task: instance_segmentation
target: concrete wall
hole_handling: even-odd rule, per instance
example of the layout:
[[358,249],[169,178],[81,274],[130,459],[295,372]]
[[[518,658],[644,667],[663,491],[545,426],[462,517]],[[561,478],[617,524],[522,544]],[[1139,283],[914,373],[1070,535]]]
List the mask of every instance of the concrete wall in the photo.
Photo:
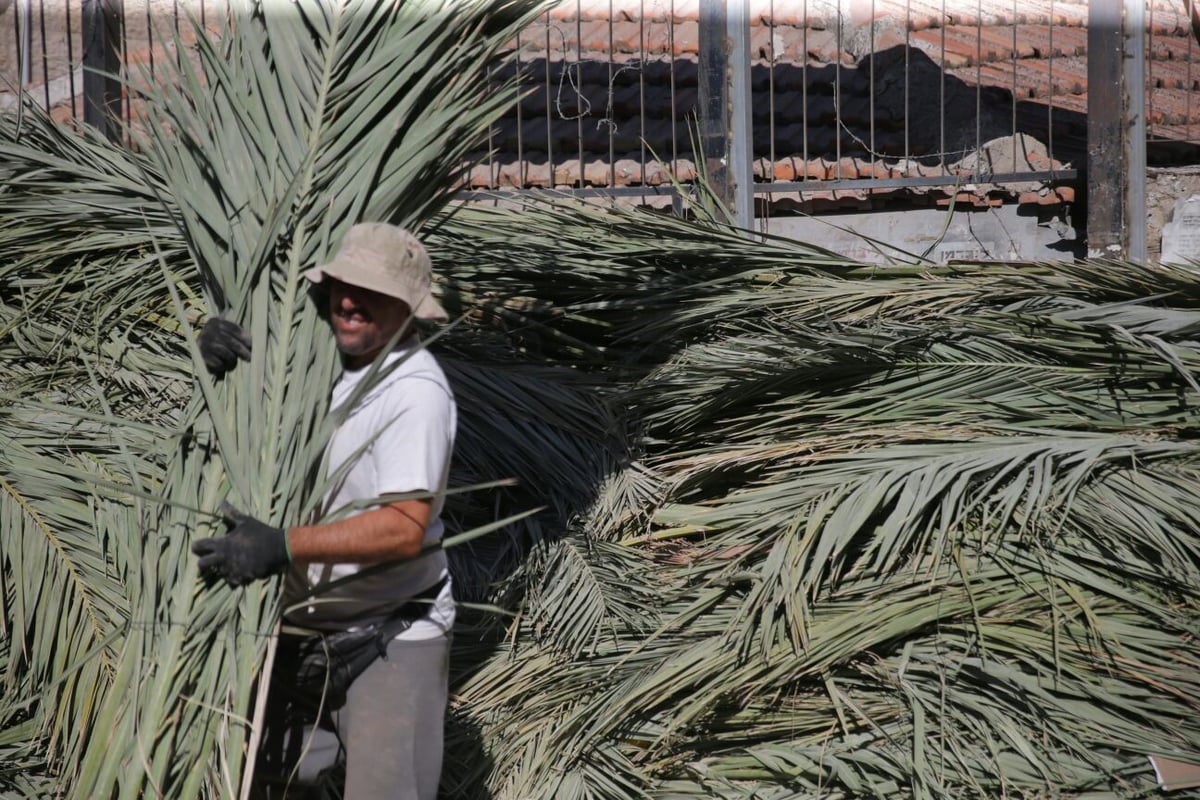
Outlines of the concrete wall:
[[1074,259],[1082,248],[1067,207],[1060,206],[1049,212],[1036,206],[1011,205],[981,209],[918,209],[829,214],[816,217],[781,217],[759,222],[767,232],[820,245],[853,259],[870,263],[882,263],[887,260],[916,261],[920,257],[939,263],[954,261],[1003,260],[1047,261]]

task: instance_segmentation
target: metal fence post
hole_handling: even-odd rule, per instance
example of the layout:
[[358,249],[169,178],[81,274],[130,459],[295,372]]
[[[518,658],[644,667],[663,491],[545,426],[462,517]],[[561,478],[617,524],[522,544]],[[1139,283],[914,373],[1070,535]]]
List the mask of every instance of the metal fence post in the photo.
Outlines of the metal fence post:
[[83,0],[82,7],[84,121],[114,141],[119,137],[122,93],[121,83],[118,77],[121,65],[121,34],[122,0]]
[[730,141],[729,164],[736,224],[744,230],[750,230],[754,223],[753,131],[751,101],[752,93],[750,53],[750,15],[749,0],[730,0],[727,33],[730,43],[729,96],[730,100],[729,115]]
[[1113,88],[1108,91],[1088,92],[1087,245],[1089,257],[1108,257],[1141,261],[1146,257],[1145,181],[1144,34],[1144,8],[1133,8],[1145,0],[1093,0],[1088,7],[1088,86]]
[[699,0],[699,87],[698,96],[700,135],[702,151],[696,157],[703,158],[710,183],[732,217],[731,223],[748,230],[753,225],[753,189],[749,60],[749,13],[747,0]]
[[727,12],[725,0],[700,0],[698,26],[698,118],[701,152],[696,154],[697,160],[703,159],[704,168],[711,185],[720,200],[732,209],[727,170],[728,128],[726,77],[728,66],[728,50],[726,46],[726,20]]
[[1127,225],[1127,257],[1134,262],[1144,263],[1148,254],[1146,202],[1147,168],[1146,58],[1146,0],[1125,0],[1123,35],[1126,56],[1123,60],[1126,101],[1128,148],[1126,193]]

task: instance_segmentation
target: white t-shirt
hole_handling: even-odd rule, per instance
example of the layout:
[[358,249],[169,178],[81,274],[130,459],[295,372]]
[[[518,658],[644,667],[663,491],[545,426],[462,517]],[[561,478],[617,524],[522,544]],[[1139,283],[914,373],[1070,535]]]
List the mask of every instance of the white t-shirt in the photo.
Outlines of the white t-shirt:
[[[443,535],[441,516],[456,428],[456,406],[446,378],[434,356],[414,340],[387,355],[379,373],[385,376],[361,398],[332,435],[326,452],[326,474],[336,478],[324,497],[322,516],[326,517],[356,501],[373,500],[383,495],[410,492],[435,492],[424,544],[437,543]],[[423,556],[318,595],[314,601],[287,614],[288,622],[305,627],[336,629],[364,625],[385,618],[391,611],[443,578],[447,579],[429,614],[400,634],[401,639],[429,639],[448,633],[454,623],[455,611],[444,551],[435,550]],[[286,597],[302,597],[314,587],[358,572],[364,565],[352,563],[312,563],[305,569],[295,565],[288,576]],[[369,369],[345,371],[331,393],[334,410],[348,401]]]

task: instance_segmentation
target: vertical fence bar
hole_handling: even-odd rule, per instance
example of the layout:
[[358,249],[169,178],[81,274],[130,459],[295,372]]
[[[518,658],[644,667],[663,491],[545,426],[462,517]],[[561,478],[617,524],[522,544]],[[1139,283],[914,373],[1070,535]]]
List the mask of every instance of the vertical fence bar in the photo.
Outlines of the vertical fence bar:
[[575,57],[576,79],[573,83],[575,90],[575,108],[578,172],[578,189],[586,188],[583,140],[583,96],[582,92],[583,82],[582,48],[583,44],[582,27],[583,7],[582,0],[578,0],[576,4],[576,52]]
[[[1018,130],[1018,80],[1019,42],[1018,31],[1019,21],[1017,0],[1013,0],[1012,13],[1012,40],[1011,49],[1012,71],[1011,98],[1011,129],[1015,138]],[[1015,173],[1018,168],[1018,160],[1017,156],[1019,147],[1012,147],[1012,158],[1011,171]]]
[[602,123],[607,128],[608,184],[611,190],[616,188],[616,177],[614,133],[615,125],[615,93],[616,95],[614,64],[616,55],[614,11],[613,2],[609,0],[608,9],[608,44],[609,54],[607,72],[608,86],[605,119]]
[[946,0],[942,0],[941,11],[940,36],[939,93],[939,136],[938,155],[944,170],[946,165],[947,154],[945,109],[946,105],[946,78],[948,67],[946,55],[946,28],[949,22],[946,4]]
[[1125,0],[1124,19],[1126,56],[1123,60],[1125,90],[1128,94],[1127,104],[1128,128],[1126,197],[1128,242],[1127,258],[1142,264],[1147,258],[1146,217],[1146,92],[1145,79],[1146,57],[1146,0]]
[[[1054,72],[1056,53],[1054,42],[1055,24],[1055,0],[1050,0],[1049,9],[1048,42],[1047,74],[1048,90],[1046,108],[1047,106],[1047,152],[1052,159],[1055,155],[1054,142],[1054,106],[1056,94],[1054,80]],[[1092,84],[1088,81],[1090,86],[1108,84]]]
[[834,104],[834,118],[835,178],[840,180],[847,176],[842,175],[842,133],[846,128],[843,120],[842,66],[842,55],[845,48],[843,10],[840,5],[835,11],[836,17],[835,35]]
[[727,6],[725,0],[700,0],[698,26],[698,118],[700,130],[700,152],[695,154],[698,163],[703,163],[705,172],[717,196],[732,210],[732,198],[726,165],[728,146],[726,78],[728,70],[728,52],[725,46]]
[[149,69],[149,78],[152,84],[155,78],[154,33],[154,23],[151,5],[148,1],[146,7],[146,25],[147,47],[147,53]]
[[71,115],[73,119],[78,117],[78,112],[76,100],[75,67],[73,36],[71,21],[71,5],[69,0],[64,0],[64,14],[68,61],[68,80],[71,108]]
[[[768,129],[768,163],[764,169],[764,178],[770,184],[777,180],[776,171],[777,158],[776,137],[776,89],[775,84],[776,68],[780,60],[776,51],[776,29],[774,0],[770,0],[768,7],[768,36],[769,46],[767,52],[769,59],[767,65],[768,107],[767,121]],[[762,228],[766,229],[773,198],[769,193],[762,214],[764,220]],[[796,177],[793,173],[792,180]]]
[[[1154,71],[1156,59],[1150,58],[1146,63],[1146,71],[1140,78],[1143,82],[1143,86],[1152,89],[1155,85]],[[1148,16],[1146,20],[1148,35],[1147,46],[1152,46],[1153,42],[1154,18],[1154,4],[1146,0],[1149,7]],[[1153,114],[1155,94],[1152,90],[1145,93],[1146,101],[1146,115],[1148,119],[1153,118]],[[1190,102],[1190,90],[1187,98]]]
[[876,175],[876,79],[876,56],[877,52],[876,41],[876,10],[875,0],[871,0],[869,37],[870,41],[869,86],[869,150],[867,161],[871,168],[872,177]]
[[639,181],[642,186],[647,186],[647,178],[646,163],[647,159],[646,138],[646,109],[645,82],[646,67],[648,63],[646,44],[646,4],[642,2],[639,7],[639,50],[638,54],[639,62],[638,78],[639,100],[638,106],[639,128],[639,154],[640,172]]
[[[1190,140],[1192,136],[1192,92],[1197,88],[1193,80],[1192,71],[1193,57],[1193,48],[1197,38],[1193,35],[1188,37],[1186,86],[1187,90],[1186,117],[1186,135]],[[1195,31],[1195,23],[1192,21],[1197,19],[1196,0],[1186,0],[1186,8],[1188,16],[1187,22],[1191,25],[1191,30]]]
[[726,32],[730,44],[729,87],[729,126],[730,144],[728,153],[729,169],[732,184],[734,221],[736,225],[744,230],[751,230],[754,219],[753,188],[754,190],[750,61],[750,19],[749,0],[730,0]]
[[[675,10],[673,0],[668,12],[668,51],[670,111],[670,170],[672,177],[678,180],[679,175],[678,166],[678,157],[677,128],[678,124],[675,61]],[[677,198],[674,204],[676,213],[681,213]]]
[[976,8],[976,53],[975,64],[976,68],[975,87],[975,164],[974,171],[976,175],[981,175],[981,167],[984,163],[982,156],[982,143],[983,105],[982,101],[983,91],[983,38],[984,16],[982,0],[978,0]]
[[904,175],[909,174],[911,167],[910,163],[912,155],[910,135],[911,131],[911,67],[910,54],[912,50],[911,40],[912,28],[912,0],[906,0],[905,17],[905,40],[903,93],[904,97],[903,148],[903,156],[905,164]]
[[[524,138],[524,104],[522,99],[518,99],[516,109],[517,173],[517,189],[524,189],[528,184],[526,152]],[[501,185],[501,168],[496,158],[496,149],[492,144],[493,139],[491,132],[495,128],[489,127],[489,144],[488,167],[489,182],[494,184],[498,189]],[[522,55],[522,40],[519,32],[516,39],[516,55],[514,67],[519,81],[524,73]],[[552,189],[553,177],[553,165],[549,161],[547,165],[549,173],[548,181]],[[547,60],[550,54],[547,50]]]
[[49,58],[47,45],[46,10],[44,0],[38,0],[39,31],[41,39],[43,91],[46,113],[50,114],[52,103],[50,89],[49,66]]
[[[677,136],[678,120],[677,110],[678,106],[675,56],[676,52],[675,35],[676,13],[674,0],[671,0],[669,11],[668,30],[669,64],[670,99],[671,174],[677,181],[679,177],[679,157]],[[680,192],[672,192],[672,210],[677,216],[682,216],[684,211],[683,200]]]
[[128,51],[127,44],[130,40],[128,33],[126,16],[122,7],[119,17],[119,41],[125,57],[119,57],[119,73],[123,82],[118,86],[118,95],[119,111],[127,127],[131,120],[131,105],[130,100],[121,89],[125,85],[124,81],[128,81],[130,76],[130,66],[128,62]]
[[82,24],[84,41],[83,64],[84,121],[114,140],[118,134],[121,95],[119,82],[116,77],[121,69],[121,47],[120,34],[121,0],[83,0]]
[[[546,109],[545,113],[547,166],[549,173],[548,184],[551,189],[556,188],[556,172],[554,156],[553,121],[554,107],[555,108],[551,67],[553,20],[548,10],[546,16],[546,36],[545,47],[546,57],[544,70],[545,80],[544,84]],[[565,47],[563,69],[565,67]]]
[[20,63],[19,88],[23,89],[32,82],[32,67],[31,62],[32,40],[32,5],[31,0],[23,0],[20,8],[14,8],[14,15],[18,22],[17,30],[19,59]]
[[802,158],[804,165],[805,180],[808,180],[809,145],[808,86],[809,47],[808,34],[809,29],[808,12],[808,0],[803,0],[801,18],[802,32],[801,30],[802,47],[800,56],[802,60],[801,91],[802,104],[801,109],[802,144]]

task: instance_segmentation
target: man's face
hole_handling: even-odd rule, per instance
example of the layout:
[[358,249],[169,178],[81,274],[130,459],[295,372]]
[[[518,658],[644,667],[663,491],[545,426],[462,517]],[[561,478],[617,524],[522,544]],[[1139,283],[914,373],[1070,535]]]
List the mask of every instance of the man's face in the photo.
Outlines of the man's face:
[[347,366],[353,370],[368,365],[404,325],[410,314],[407,304],[399,299],[329,278],[329,308],[330,322],[339,351],[343,354]]

